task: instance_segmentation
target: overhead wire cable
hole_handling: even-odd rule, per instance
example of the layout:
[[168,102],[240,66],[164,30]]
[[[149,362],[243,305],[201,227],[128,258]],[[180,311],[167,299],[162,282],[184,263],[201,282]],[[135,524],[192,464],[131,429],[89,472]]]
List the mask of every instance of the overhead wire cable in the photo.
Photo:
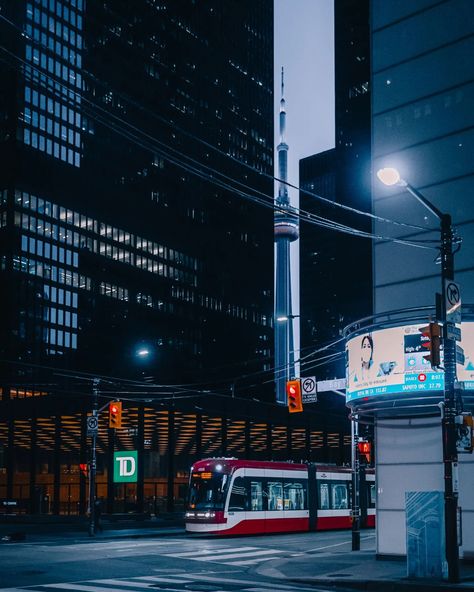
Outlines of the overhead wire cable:
[[[218,175],[249,190],[262,194],[266,199],[271,200],[269,203],[271,208],[275,210],[275,206],[273,196],[269,196],[230,177],[190,157],[179,152],[155,138],[114,114],[108,111],[86,98],[82,94],[59,81],[48,73],[40,73],[40,75],[52,80],[58,85],[63,86],[66,90],[66,97],[61,95],[62,100],[69,99],[68,95],[71,93],[79,97],[83,101],[87,102],[94,108],[117,120],[122,124],[129,127],[167,149],[179,154],[181,158],[183,157],[198,165],[207,169],[213,173]],[[292,208],[294,214],[299,214],[299,218],[308,222],[321,226],[326,226],[332,229],[362,237],[373,238],[380,240],[395,242],[421,248],[431,248],[416,244],[416,239],[409,241],[392,237],[386,237],[381,235],[377,235],[349,227],[305,211]],[[22,63],[26,67],[34,70],[38,72],[38,68],[9,51],[1,45],[0,48]],[[186,164],[177,159],[171,161],[175,165],[196,174],[192,169],[186,168]],[[221,187],[235,193],[238,191],[235,188],[224,184]],[[239,192],[241,196],[255,201],[255,196]],[[140,144],[138,137],[133,138],[129,138],[129,140]],[[165,153],[160,154],[170,162],[170,156]],[[207,179],[215,184],[217,184],[211,174]],[[265,175],[265,173],[252,168],[253,171],[261,175]],[[337,203],[322,197],[332,205],[338,204]],[[103,119],[100,123],[112,129]],[[150,146],[146,147],[142,144],[143,149],[151,150]],[[237,158],[236,162],[243,164]],[[157,152],[156,148],[153,148],[153,152]],[[41,81],[37,82],[41,87]],[[22,36],[27,36],[23,32]],[[383,221],[388,221],[388,219],[383,219]],[[426,230],[420,226],[420,229]],[[260,205],[264,205],[262,201]]]
[[[259,170],[247,163],[220,149],[214,145],[184,129],[178,125],[174,121],[170,121],[135,100],[127,95],[112,88],[86,70],[81,71],[90,79],[138,109],[150,115],[155,119],[171,127],[176,131],[196,141],[233,161],[237,164],[246,168],[259,175],[271,179],[276,182],[281,183],[304,194],[312,197],[333,207],[339,208],[356,214],[366,216],[377,221],[401,226],[423,231],[425,232],[431,230],[424,227],[405,222],[390,219],[340,203],[293,184],[287,181]],[[0,14],[0,19],[2,19],[17,30],[21,35],[25,37],[33,43],[42,47],[47,51],[51,51],[45,44],[26,35],[20,26],[4,16]]]

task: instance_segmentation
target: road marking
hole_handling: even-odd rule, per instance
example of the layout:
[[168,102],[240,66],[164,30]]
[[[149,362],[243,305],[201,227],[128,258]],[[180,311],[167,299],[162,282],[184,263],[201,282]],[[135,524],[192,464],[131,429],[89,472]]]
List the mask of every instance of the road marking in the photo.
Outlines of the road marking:
[[[150,576],[144,576],[146,577],[135,578],[126,580],[118,579],[109,579],[91,580],[90,583],[97,584],[104,584],[118,586],[124,586],[148,589],[157,582],[178,584],[185,583],[189,583],[190,579],[165,578]],[[145,580],[143,581],[136,581],[138,580]]]
[[155,576],[142,576],[126,579],[102,579],[65,583],[41,584],[19,588],[0,588],[0,592],[45,592],[52,589],[56,590],[84,592],[133,592],[133,588],[142,590],[147,589],[151,591],[156,584],[165,584],[167,592],[183,592],[182,584],[190,584],[199,582],[214,583],[224,586],[228,584],[241,586],[242,592],[272,592],[276,589],[289,592],[325,592],[318,588],[312,587],[303,587],[297,584],[293,585],[271,582],[255,582],[255,580],[236,579],[227,577],[212,577],[211,573],[216,574],[220,572],[202,572],[191,574],[180,574],[175,577],[170,575],[165,577]]
[[[305,553],[313,552],[315,551],[322,550],[334,547],[342,546],[344,545],[351,544],[351,540],[349,540],[341,543],[340,543],[329,545],[307,550]],[[371,535],[366,537],[362,537],[361,540],[366,540],[375,537],[375,535]]]
[[233,565],[238,566],[245,565],[249,565],[271,560],[277,559],[278,558],[273,555],[269,557],[263,557],[252,559],[247,560],[239,561],[226,562],[227,565]]
[[106,592],[104,591],[112,592],[112,590],[116,591],[118,589],[112,589],[108,587],[102,587],[83,584],[69,583],[58,583],[56,584],[49,584],[40,586],[43,588],[52,588],[64,590],[76,590],[82,592]]
[[186,558],[188,557],[192,559],[200,560],[199,556],[220,553],[224,553],[251,551],[258,550],[254,547],[219,547],[221,548],[209,549],[198,549],[196,548],[192,551],[181,553],[165,553],[166,556],[182,558]]
[[[154,576],[142,576],[134,578],[136,580],[142,580],[152,582],[159,582],[182,583],[189,583],[190,581],[188,574],[184,576],[180,575],[175,576],[177,577],[173,577],[167,576],[168,577]],[[186,578],[187,579],[183,579],[183,577]]]
[[283,590],[304,592],[308,591],[313,592],[319,592],[315,587],[302,587],[296,584],[292,585],[285,584],[272,582],[255,582],[255,580],[248,580],[235,578],[213,577],[207,574],[188,574],[185,576],[193,580],[211,582],[222,584],[237,584],[248,585],[253,587],[258,586],[264,590]]
[[[273,549],[262,549],[258,547],[239,547],[235,548],[227,547],[223,548],[207,549],[198,552],[195,550],[191,552],[164,554],[165,556],[202,562],[213,562],[239,566],[240,565],[249,565],[272,559],[276,559],[278,555],[286,551]],[[240,561],[229,561],[237,558]],[[271,555],[271,557],[262,557],[265,555]]]

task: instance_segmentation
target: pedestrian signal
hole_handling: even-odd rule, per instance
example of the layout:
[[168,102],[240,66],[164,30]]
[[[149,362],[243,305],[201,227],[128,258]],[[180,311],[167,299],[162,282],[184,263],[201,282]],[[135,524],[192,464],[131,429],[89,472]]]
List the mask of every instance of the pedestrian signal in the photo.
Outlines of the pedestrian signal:
[[109,406],[109,428],[122,428],[122,402],[118,401],[119,402],[111,402]]
[[88,467],[87,463],[80,463],[79,466],[80,471],[83,476],[87,478],[88,476]]
[[441,346],[441,328],[439,324],[434,322],[432,322],[427,326],[418,329],[421,334],[421,343],[422,347],[430,351],[429,355],[422,356],[430,363],[432,369],[438,369],[441,364],[440,354]]
[[297,379],[288,381],[286,387],[287,395],[288,409],[290,413],[302,412],[303,410],[301,388],[301,384],[300,379]]
[[367,441],[359,441],[357,444],[358,451],[359,457],[359,461],[360,461],[365,464],[370,465],[371,461],[371,443]]

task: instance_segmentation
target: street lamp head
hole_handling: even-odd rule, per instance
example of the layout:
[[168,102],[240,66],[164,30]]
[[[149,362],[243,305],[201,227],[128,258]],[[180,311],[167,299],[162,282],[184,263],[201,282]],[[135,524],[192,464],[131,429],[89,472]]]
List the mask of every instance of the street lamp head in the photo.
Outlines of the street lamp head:
[[136,355],[142,358],[143,358],[147,357],[150,353],[149,349],[143,347],[143,348],[138,349],[136,353],[138,354]]
[[377,177],[384,185],[389,186],[400,185],[404,186],[406,184],[401,177],[399,172],[396,168],[388,167],[377,170]]
[[277,322],[285,322],[289,320],[289,317],[285,315],[281,315],[283,316],[278,316],[276,319]]

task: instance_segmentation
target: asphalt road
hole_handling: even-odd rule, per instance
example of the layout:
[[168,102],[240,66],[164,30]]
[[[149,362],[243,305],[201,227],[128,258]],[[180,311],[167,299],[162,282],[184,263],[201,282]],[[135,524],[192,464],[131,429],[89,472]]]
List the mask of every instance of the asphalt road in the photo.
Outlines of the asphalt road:
[[[314,586],[303,586],[267,575],[278,572],[278,566],[300,555],[341,549],[350,550],[351,532],[329,532],[218,539],[185,535],[134,539],[100,540],[100,535],[92,541],[63,537],[46,542],[4,543],[0,546],[0,592],[25,590],[48,592],[58,591],[99,592],[124,592],[153,590],[170,591],[211,591],[268,592],[279,590],[286,592],[297,591],[304,592],[322,589]],[[371,544],[373,535],[368,535],[366,544]]]

